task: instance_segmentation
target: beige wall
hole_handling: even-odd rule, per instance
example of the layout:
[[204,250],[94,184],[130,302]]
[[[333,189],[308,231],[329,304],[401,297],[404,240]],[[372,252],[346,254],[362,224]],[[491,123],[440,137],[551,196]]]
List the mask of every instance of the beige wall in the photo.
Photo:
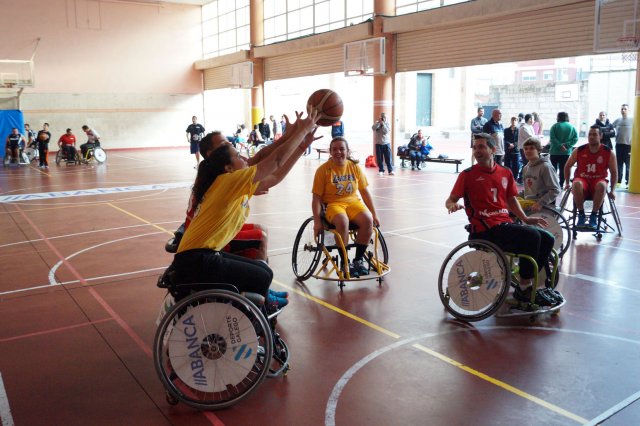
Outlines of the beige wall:
[[0,45],[0,59],[29,59],[37,38],[41,38],[35,57],[35,86],[24,90],[20,103],[26,120],[38,129],[44,121],[50,122],[55,139],[69,126],[77,135],[81,134],[81,125],[86,123],[100,132],[107,147],[172,146],[186,144],[184,132],[193,114],[202,117],[202,74],[193,67],[194,61],[201,58],[201,7],[191,6],[126,3],[113,0],[0,0],[4,34]]

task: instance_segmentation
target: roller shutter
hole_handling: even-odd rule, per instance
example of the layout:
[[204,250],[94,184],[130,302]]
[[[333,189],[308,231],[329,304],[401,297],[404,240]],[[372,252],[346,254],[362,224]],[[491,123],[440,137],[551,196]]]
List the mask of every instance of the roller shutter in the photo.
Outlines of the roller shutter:
[[292,54],[266,58],[264,63],[265,73],[265,81],[316,75],[339,72],[343,72],[343,47],[339,46],[326,49],[300,52]]
[[593,54],[594,3],[591,1],[572,4],[492,18],[486,17],[479,21],[407,33],[398,33],[397,38],[397,71],[412,71],[529,60]]
[[204,71],[204,89],[207,90],[227,88],[231,85],[231,65],[230,65],[206,69]]

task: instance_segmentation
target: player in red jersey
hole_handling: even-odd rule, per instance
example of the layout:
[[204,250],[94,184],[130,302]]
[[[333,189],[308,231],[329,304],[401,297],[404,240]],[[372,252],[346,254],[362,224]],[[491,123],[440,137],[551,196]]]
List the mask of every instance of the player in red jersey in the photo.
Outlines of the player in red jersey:
[[[554,237],[548,232],[542,229],[513,223],[508,212],[511,212],[525,224],[547,227],[547,223],[542,217],[527,217],[517,200],[517,189],[515,180],[510,170],[495,163],[494,154],[496,150],[494,140],[488,133],[474,134],[473,154],[477,163],[460,174],[445,205],[449,213],[465,209],[470,222],[470,239],[483,239],[493,242],[504,251],[532,256],[540,269],[546,264],[554,244]],[[518,300],[525,302],[530,301],[534,274],[533,263],[521,260],[520,269],[520,286],[515,288],[514,297]],[[546,306],[560,303],[553,294],[545,290],[537,290],[536,303]],[[457,202],[464,197],[464,206]]]
[[615,199],[614,192],[618,173],[616,155],[606,146],[601,144],[602,136],[602,129],[595,125],[589,128],[588,139],[588,144],[581,146],[572,153],[564,168],[565,184],[565,189],[569,188],[570,169],[577,162],[577,166],[572,186],[572,192],[578,216],[577,227],[585,227],[586,217],[584,210],[584,199],[593,199],[593,206],[588,227],[593,229],[597,228],[597,218],[598,212],[603,203],[605,194],[607,190],[607,173],[611,174],[609,198]]

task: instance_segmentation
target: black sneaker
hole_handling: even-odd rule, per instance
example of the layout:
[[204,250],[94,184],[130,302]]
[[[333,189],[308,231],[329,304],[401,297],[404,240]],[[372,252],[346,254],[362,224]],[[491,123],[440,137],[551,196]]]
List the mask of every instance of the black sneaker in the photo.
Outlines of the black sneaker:
[[368,269],[364,264],[363,260],[361,259],[355,259],[352,264],[352,268],[356,273],[358,277],[366,275],[370,274]]
[[[524,290],[522,290],[519,286],[515,288],[513,295],[515,299],[521,302],[526,303],[530,303],[531,299],[531,292],[533,287],[531,285]],[[537,290],[535,297],[535,304],[546,307],[555,305],[556,304],[555,300],[550,297],[546,294],[544,290]]]
[[524,291],[519,287],[521,286],[516,286],[513,293],[513,296],[517,301],[525,303],[529,303],[531,300],[531,292],[532,286],[527,287]]
[[559,292],[554,289],[550,288],[545,288],[538,291],[541,292],[545,294],[549,299],[553,300],[553,305],[558,305],[564,302],[564,300],[563,296]]

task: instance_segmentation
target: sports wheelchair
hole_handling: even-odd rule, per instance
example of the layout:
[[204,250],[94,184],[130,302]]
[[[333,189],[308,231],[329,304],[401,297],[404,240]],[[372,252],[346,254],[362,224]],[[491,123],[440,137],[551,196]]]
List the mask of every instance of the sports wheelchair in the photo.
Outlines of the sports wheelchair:
[[[364,257],[370,274],[362,277],[351,277],[348,265],[348,252],[350,248],[354,248],[358,230],[356,225],[349,223],[349,233],[351,242],[344,243],[339,233],[323,217],[324,231],[316,237],[313,231],[314,223],[312,216],[304,221],[295,238],[292,255],[292,265],[293,271],[300,283],[311,277],[324,280],[337,281],[341,291],[344,287],[346,281],[354,281],[374,279],[381,285],[385,275],[390,272],[388,248],[383,236],[378,227],[373,227],[373,235],[369,243],[369,248]],[[340,266],[340,252],[346,264]]]
[[280,311],[267,315],[263,297],[255,293],[239,293],[237,288],[230,284],[175,284],[171,267],[158,279],[158,287],[169,290],[159,313],[153,347],[153,358],[156,371],[166,391],[166,401],[172,405],[182,402],[197,409],[214,410],[230,407],[245,398],[259,386],[266,377],[277,377],[286,375],[290,368],[289,362],[290,354],[287,345],[275,330],[275,320]]
[[[478,239],[464,242],[453,249],[447,256],[439,272],[438,283],[439,296],[446,310],[459,320],[470,322],[482,320],[494,314],[498,317],[527,316],[532,323],[539,315],[549,313],[555,316],[566,302],[560,292],[555,289],[558,282],[558,253],[553,249],[548,263],[539,274],[537,262],[530,256],[505,252],[492,242]],[[524,260],[532,262],[534,266],[534,278],[530,301],[526,303],[507,298],[510,287],[519,286],[519,262]],[[550,306],[541,306],[536,303],[537,291],[541,283],[552,292],[558,303]],[[499,312],[506,300],[508,308]]]
[[[622,237],[622,226],[619,214],[614,200],[607,193],[601,207],[598,211],[598,216],[596,229],[587,226],[583,227],[576,226],[577,214],[577,209],[572,199],[571,187],[564,192],[560,205],[560,211],[567,216],[567,220],[573,237],[576,240],[578,232],[590,232],[595,236],[597,241],[601,241],[604,233],[617,232],[618,236]],[[589,198],[584,201],[585,211],[591,210],[593,203],[593,199]],[[613,224],[609,223],[612,218]]]
[[80,156],[80,162],[84,164],[88,164],[94,160],[98,163],[101,164],[105,162],[107,158],[107,153],[101,148],[99,140],[88,146],[86,152]]
[[572,232],[570,224],[560,211],[548,206],[543,206],[541,210],[537,212],[532,212],[531,207],[536,201],[519,199],[519,203],[527,215],[531,217],[540,217],[544,218],[548,225],[544,229],[552,234],[555,238],[554,247],[560,259],[564,256],[570,245],[572,238]]
[[72,164],[80,164],[81,159],[79,154],[75,148],[76,147],[71,147],[73,150],[73,155],[70,154],[71,149],[65,149],[64,147],[60,147],[56,154],[55,161],[56,165],[60,165],[63,160],[67,165]]

